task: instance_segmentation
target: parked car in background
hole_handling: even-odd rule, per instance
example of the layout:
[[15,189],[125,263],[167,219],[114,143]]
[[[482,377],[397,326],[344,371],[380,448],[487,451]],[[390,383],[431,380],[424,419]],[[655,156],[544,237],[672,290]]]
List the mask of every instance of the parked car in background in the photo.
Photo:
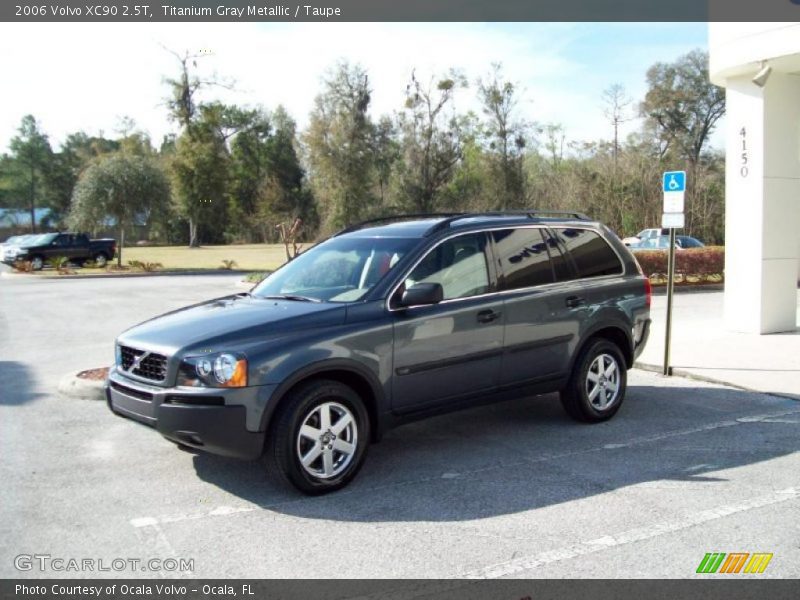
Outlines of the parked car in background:
[[690,236],[678,235],[676,238],[676,243],[678,247],[682,249],[699,248],[705,247],[705,244],[699,240],[695,238]]
[[349,228],[304,252],[267,277],[251,291],[217,299],[160,316],[125,331],[116,340],[116,360],[105,387],[109,407],[115,414],[149,425],[178,445],[227,456],[254,459],[266,452],[271,466],[287,481],[308,495],[333,491],[347,484],[359,471],[370,443],[400,423],[504,398],[559,391],[565,412],[578,421],[597,423],[612,418],[624,401],[627,372],[646,344],[650,321],[651,285],[628,250],[608,228],[581,215],[532,212],[416,216],[373,221]]
[[654,239],[664,235],[669,235],[669,229],[650,228],[640,231],[636,236],[628,237],[621,240],[627,246],[632,246],[637,245],[648,240]]
[[31,238],[36,237],[36,234],[22,234],[9,237],[4,242],[0,244],[0,257],[1,259],[6,249],[13,247],[18,246],[26,240]]
[[[628,245],[633,252],[645,250],[665,250],[669,248],[669,235],[662,235],[657,237],[652,237],[641,241],[637,244]],[[695,238],[688,236],[676,236],[675,248],[679,250],[694,248],[701,248],[705,246],[704,244]]]
[[116,241],[110,238],[106,239],[89,239],[88,234],[78,233],[48,233],[29,237],[17,245],[6,248],[3,254],[3,263],[12,264],[18,261],[30,261],[33,270],[41,270],[48,258],[66,257],[71,263],[82,264],[86,261],[91,260],[101,267],[106,265],[109,260],[113,259],[116,253]]

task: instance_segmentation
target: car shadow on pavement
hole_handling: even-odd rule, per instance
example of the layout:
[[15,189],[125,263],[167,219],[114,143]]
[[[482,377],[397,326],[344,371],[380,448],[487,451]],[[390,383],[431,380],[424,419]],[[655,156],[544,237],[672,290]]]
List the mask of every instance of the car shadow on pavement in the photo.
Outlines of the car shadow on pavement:
[[680,386],[631,386],[625,403],[615,418],[599,425],[581,425],[566,418],[555,395],[519,399],[442,416],[394,429],[370,449],[366,464],[348,488],[322,497],[304,497],[266,474],[265,461],[240,462],[200,453],[193,458],[199,478],[265,510],[303,518],[359,522],[410,521],[462,521],[515,513],[599,495],[625,487],[651,482],[684,482],[714,491],[716,486],[730,486],[726,470],[774,459],[800,450],[800,403],[745,391],[687,384]]
[[32,391],[32,387],[33,379],[27,366],[23,363],[11,361],[0,361],[0,405],[9,406],[16,406],[25,404],[44,396],[44,394],[36,393]]

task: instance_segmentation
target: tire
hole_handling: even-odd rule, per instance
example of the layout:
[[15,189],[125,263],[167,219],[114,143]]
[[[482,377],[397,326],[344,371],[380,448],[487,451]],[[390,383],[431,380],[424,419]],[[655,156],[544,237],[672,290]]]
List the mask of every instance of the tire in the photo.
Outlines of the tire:
[[44,264],[44,260],[42,256],[37,255],[32,257],[31,262],[32,269],[35,271],[39,271],[43,269]]
[[108,262],[108,257],[103,253],[99,253],[92,257],[97,267],[102,268],[106,266]]
[[578,421],[588,423],[598,423],[612,418],[620,408],[624,400],[627,382],[627,367],[622,353],[616,344],[601,338],[596,338],[589,341],[578,356],[569,383],[560,393],[562,405],[569,416]]
[[[364,461],[370,439],[370,421],[363,401],[353,389],[339,382],[330,380],[314,380],[301,385],[292,391],[273,421],[268,438],[268,459],[281,478],[305,494],[316,495],[332,492],[346,486],[356,475]],[[325,419],[330,423],[330,427],[324,427]],[[306,466],[302,461],[304,456],[306,460]]]

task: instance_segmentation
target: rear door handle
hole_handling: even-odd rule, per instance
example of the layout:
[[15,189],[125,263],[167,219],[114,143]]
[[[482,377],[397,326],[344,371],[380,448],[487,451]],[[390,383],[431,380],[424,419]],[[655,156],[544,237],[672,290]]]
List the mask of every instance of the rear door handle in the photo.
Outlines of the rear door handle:
[[501,316],[501,313],[496,312],[490,309],[481,311],[477,314],[477,318],[478,322],[483,323],[489,323],[495,320]]
[[565,303],[568,308],[575,308],[584,304],[585,304],[584,298],[577,296],[571,296],[566,298]]

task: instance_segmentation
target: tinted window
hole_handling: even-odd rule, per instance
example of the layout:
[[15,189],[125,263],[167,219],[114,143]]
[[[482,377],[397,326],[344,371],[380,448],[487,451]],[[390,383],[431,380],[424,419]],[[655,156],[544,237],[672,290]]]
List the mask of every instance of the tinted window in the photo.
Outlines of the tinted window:
[[623,270],[620,260],[606,241],[593,231],[582,229],[575,229],[559,228],[554,230],[559,239],[568,250],[582,278],[622,274]]
[[571,267],[565,254],[566,250],[562,244],[559,244],[557,239],[547,231],[542,231],[547,240],[547,245],[556,281],[568,281],[577,278],[572,267]]
[[489,280],[485,252],[485,235],[481,233],[460,236],[446,241],[431,250],[413,270],[404,282],[405,290],[418,283],[438,283],[442,285],[445,299],[463,298],[483,294],[489,292]]
[[492,233],[499,262],[504,275],[502,289],[517,289],[546,284],[554,282],[553,272],[544,237],[541,229],[535,228],[521,228],[496,231]]

